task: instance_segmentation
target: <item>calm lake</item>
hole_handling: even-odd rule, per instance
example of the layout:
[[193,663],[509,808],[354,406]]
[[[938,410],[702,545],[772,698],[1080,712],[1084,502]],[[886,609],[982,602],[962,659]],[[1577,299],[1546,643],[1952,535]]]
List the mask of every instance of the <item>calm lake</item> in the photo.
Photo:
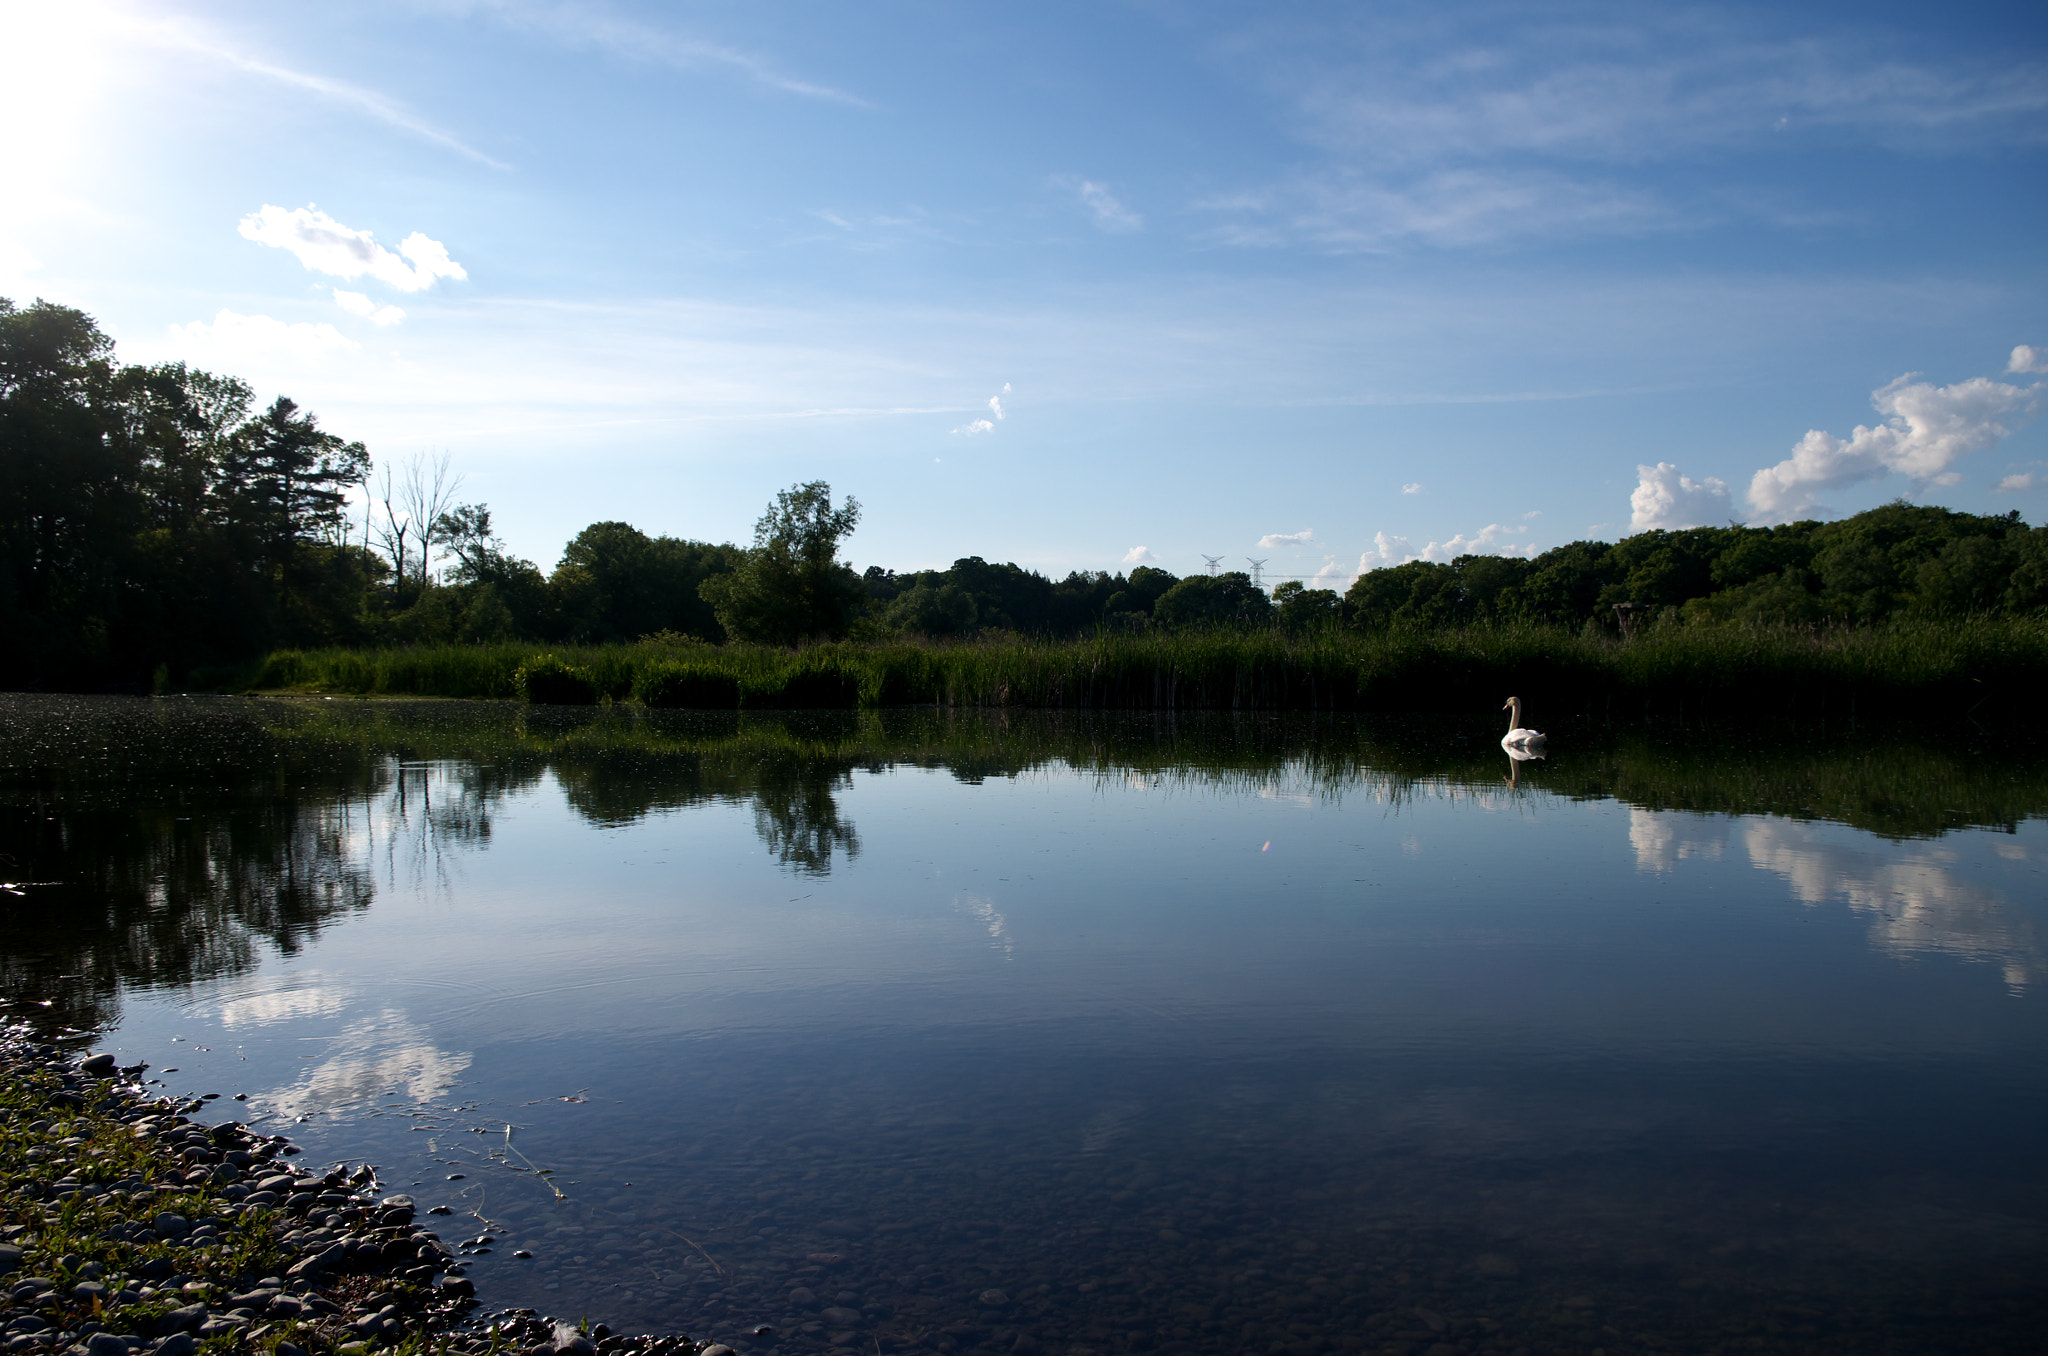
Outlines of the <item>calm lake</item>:
[[493,1238],[467,1265],[485,1304],[717,1337],[749,1356],[773,1352],[1198,1353],[2040,1350],[2048,1316],[2048,760],[2015,746],[1853,731],[1558,730],[1548,759],[1511,765],[1490,711],[1462,721],[938,711],[663,715],[455,703],[0,696],[0,982],[13,1010],[84,1032],[209,1109],[294,1138],[312,1161],[372,1161],[388,1189],[452,1208],[443,1239]]

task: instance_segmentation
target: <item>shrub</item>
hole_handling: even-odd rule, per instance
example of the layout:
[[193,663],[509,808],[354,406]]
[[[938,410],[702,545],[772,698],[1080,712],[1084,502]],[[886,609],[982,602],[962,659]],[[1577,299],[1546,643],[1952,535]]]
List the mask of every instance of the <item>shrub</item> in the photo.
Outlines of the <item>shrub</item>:
[[678,663],[657,661],[641,668],[634,678],[633,697],[645,705],[658,708],[735,709],[740,703],[740,684],[733,676]]
[[516,693],[524,701],[540,704],[563,705],[594,705],[597,700],[596,687],[587,671],[564,662],[552,654],[544,653],[530,659],[517,670],[514,681]]
[[742,705],[751,708],[815,708],[848,709],[859,705],[860,681],[857,674],[833,667],[797,670],[751,684],[742,695]]

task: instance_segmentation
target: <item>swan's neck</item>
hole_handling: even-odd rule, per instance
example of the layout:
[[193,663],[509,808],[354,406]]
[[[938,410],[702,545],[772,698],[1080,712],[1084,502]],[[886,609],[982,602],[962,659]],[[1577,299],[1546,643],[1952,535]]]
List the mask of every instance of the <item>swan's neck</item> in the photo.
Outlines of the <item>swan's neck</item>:
[[1518,698],[1510,700],[1510,726],[1510,731],[1521,728],[1521,706]]

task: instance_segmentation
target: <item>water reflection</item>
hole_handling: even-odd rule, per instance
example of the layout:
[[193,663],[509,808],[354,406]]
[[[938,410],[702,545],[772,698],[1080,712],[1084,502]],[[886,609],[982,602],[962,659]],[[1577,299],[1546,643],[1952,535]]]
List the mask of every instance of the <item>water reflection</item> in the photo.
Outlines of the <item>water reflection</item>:
[[1795,899],[1812,906],[1842,900],[1855,912],[1871,916],[1870,941],[1879,950],[1902,957],[1934,951],[2000,967],[2006,983],[2016,991],[2039,979],[2044,969],[2035,919],[1996,889],[1964,878],[1957,853],[1935,846],[1903,855],[1884,855],[1829,839],[1821,826],[1778,820],[1753,820],[1742,827],[1742,840],[1752,864],[1785,878]]
[[[1501,763],[1492,727],[1429,722],[918,711],[648,716],[452,704],[0,700],[0,876],[43,882],[1,909],[10,994],[63,1000],[62,1021],[107,1021],[159,1064],[177,1034],[182,1090],[250,1093],[245,1116],[291,1126],[313,1155],[377,1159],[401,1188],[480,1214],[535,1259],[479,1258],[475,1276],[495,1298],[719,1335],[750,1356],[828,1356],[836,1331],[885,1356],[1463,1350],[1913,1348],[1928,1312],[1979,1338],[2008,1319],[1958,1320],[1947,1306],[1966,1292],[2029,1332],[2048,1320],[2030,1279],[2047,1258],[2037,1149],[2048,1111],[2022,1074],[2048,1055],[2038,1011],[2040,846],[2048,769],[2006,754],[1911,742],[1681,748],[1622,732],[1559,731],[1545,761]],[[859,1311],[852,1328],[827,1327],[825,1306]]]

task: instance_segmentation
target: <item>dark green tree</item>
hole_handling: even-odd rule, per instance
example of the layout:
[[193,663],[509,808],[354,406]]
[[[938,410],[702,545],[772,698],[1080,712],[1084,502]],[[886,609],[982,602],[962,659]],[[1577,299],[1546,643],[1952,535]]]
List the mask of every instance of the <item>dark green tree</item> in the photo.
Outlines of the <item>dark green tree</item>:
[[1195,575],[1180,580],[1158,597],[1153,607],[1153,617],[1163,625],[1178,627],[1248,625],[1262,625],[1272,621],[1273,603],[1245,572],[1227,572],[1215,576]]
[[1299,580],[1287,580],[1275,587],[1272,597],[1280,624],[1290,632],[1305,633],[1334,626],[1341,621],[1343,613],[1342,599],[1334,590],[1309,588]]
[[756,526],[754,545],[735,571],[708,579],[698,589],[727,633],[737,639],[793,646],[806,640],[842,638],[866,604],[863,579],[836,558],[840,542],[855,530],[861,509],[851,497],[835,508],[828,483],[814,480],[780,492]]

